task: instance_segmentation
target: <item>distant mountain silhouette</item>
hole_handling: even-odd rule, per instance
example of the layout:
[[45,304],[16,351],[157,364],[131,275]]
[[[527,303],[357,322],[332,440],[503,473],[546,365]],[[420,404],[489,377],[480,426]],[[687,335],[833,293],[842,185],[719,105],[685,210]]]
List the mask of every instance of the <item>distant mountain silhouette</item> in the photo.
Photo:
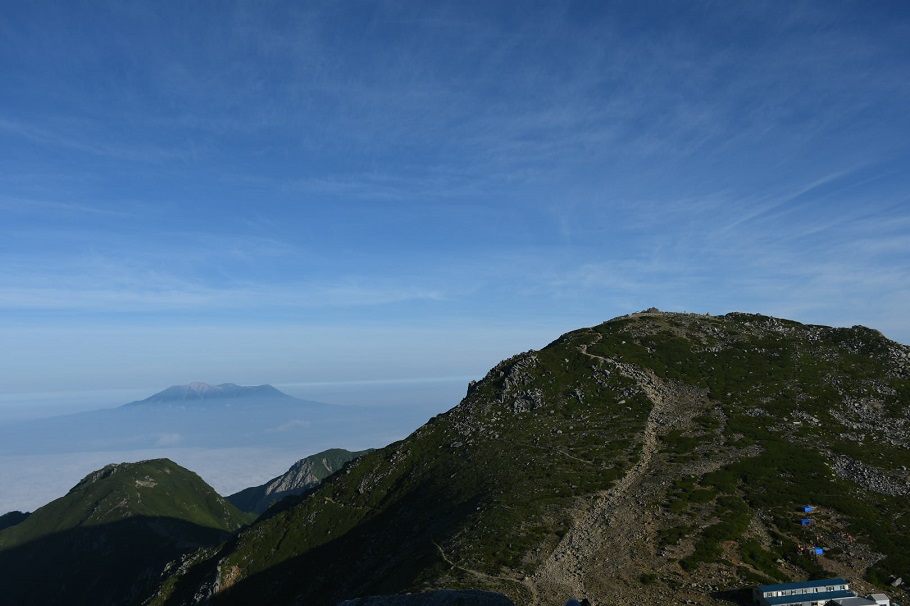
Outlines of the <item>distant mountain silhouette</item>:
[[202,382],[194,382],[189,384],[172,386],[143,400],[135,401],[124,405],[120,408],[131,408],[159,404],[184,403],[188,402],[201,401],[244,400],[242,399],[301,401],[267,384],[256,386],[241,386],[231,383],[213,385]]
[[401,437],[397,412],[378,406],[345,406],[301,399],[282,392],[271,385],[243,386],[230,383],[215,385],[198,382],[169,387],[147,398],[116,407],[62,416],[0,424],[0,456],[76,452],[125,452],[149,449],[198,448],[262,448],[292,450],[299,453],[316,452],[337,446],[354,450],[383,445]]

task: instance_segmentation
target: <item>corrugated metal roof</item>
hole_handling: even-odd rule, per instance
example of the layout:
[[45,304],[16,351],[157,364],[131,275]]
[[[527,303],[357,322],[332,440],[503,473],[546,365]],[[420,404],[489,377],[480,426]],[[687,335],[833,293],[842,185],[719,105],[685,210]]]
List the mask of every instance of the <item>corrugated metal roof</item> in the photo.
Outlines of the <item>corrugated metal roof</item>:
[[757,587],[761,592],[775,591],[785,591],[795,589],[821,587],[832,585],[845,585],[849,584],[842,578],[834,578],[832,579],[794,582],[788,583],[768,585],[761,585]]

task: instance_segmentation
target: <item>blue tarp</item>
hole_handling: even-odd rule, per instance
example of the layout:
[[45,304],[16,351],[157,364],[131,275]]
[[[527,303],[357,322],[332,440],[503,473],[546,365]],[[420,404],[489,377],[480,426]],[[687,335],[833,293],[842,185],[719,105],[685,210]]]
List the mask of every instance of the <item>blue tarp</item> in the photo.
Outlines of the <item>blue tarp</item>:
[[815,547],[814,550],[815,554],[820,555],[821,555],[824,553],[824,549],[819,547]]
[[810,512],[814,511],[814,507],[810,506],[805,506],[803,509],[803,511],[807,513],[812,513]]
[[801,519],[801,524],[803,525],[807,525],[811,524],[811,520],[809,519]]

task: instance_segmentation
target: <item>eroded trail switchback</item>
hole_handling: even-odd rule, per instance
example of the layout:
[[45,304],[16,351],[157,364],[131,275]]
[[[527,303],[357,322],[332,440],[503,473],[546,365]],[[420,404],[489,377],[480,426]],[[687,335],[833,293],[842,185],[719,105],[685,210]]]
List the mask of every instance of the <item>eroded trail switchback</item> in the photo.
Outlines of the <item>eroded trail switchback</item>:
[[633,379],[652,404],[640,441],[640,454],[635,464],[609,489],[584,501],[574,513],[572,526],[527,583],[533,586],[533,593],[539,600],[535,605],[563,604],[570,597],[590,596],[597,603],[622,604],[634,602],[630,594],[622,589],[633,583],[639,585],[634,572],[641,569],[636,560],[652,560],[657,550],[656,532],[646,507],[642,485],[652,468],[654,457],[659,448],[659,433],[690,419],[698,395],[688,390],[682,398],[678,389],[665,389],[654,374],[635,366],[588,353],[586,346],[580,346],[580,351],[607,367]]

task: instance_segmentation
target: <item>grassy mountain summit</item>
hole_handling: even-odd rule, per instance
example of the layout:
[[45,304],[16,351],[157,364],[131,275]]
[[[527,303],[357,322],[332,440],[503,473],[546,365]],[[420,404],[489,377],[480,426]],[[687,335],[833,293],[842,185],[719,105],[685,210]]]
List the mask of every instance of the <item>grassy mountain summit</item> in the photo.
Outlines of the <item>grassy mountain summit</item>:
[[[838,329],[740,313],[717,317],[648,311],[568,333],[542,349],[517,355],[494,367],[453,410],[435,417],[405,440],[361,457],[294,505],[261,520],[216,549],[199,551],[161,587],[152,604],[190,604],[202,596],[213,604],[274,603],[333,604],[350,597],[445,588],[476,588],[501,591],[518,604],[561,604],[569,597],[587,595],[600,604],[680,603],[729,604],[737,589],[761,582],[832,576],[848,577],[859,591],[883,586],[894,576],[910,577],[910,450],[910,350],[865,327]],[[816,506],[803,526],[803,506]]]
[[198,476],[166,458],[133,463],[111,464],[86,476],[64,496],[35,511],[28,519],[0,534],[0,548],[4,549],[33,541],[43,536],[80,527],[91,527],[136,517],[170,518],[189,522],[201,527],[232,531],[249,520],[249,516],[242,513],[221,497]]
[[28,517],[29,513],[25,513],[20,511],[15,511],[0,515],[0,531],[20,523]]
[[226,501],[195,474],[166,459],[132,463],[112,464],[88,475],[64,496],[37,510],[19,523],[0,532],[0,596],[9,603],[34,604],[131,604],[154,583],[165,564],[183,553],[221,541],[251,518]]

